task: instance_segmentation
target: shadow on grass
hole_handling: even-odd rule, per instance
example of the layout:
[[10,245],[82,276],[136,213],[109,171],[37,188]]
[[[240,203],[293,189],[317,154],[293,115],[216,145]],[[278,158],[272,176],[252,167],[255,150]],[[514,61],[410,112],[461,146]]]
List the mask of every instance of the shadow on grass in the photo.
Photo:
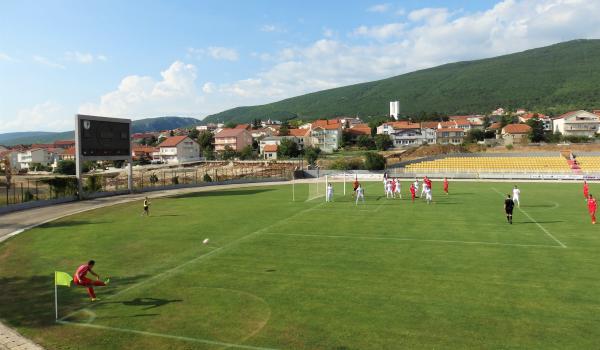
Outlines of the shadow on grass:
[[543,205],[523,205],[520,207],[527,208],[553,208],[557,206],[553,204],[545,204]]
[[181,302],[184,300],[178,299],[171,300],[165,299],[154,298],[148,297],[142,298],[136,298],[129,301],[124,301],[104,302],[101,304],[120,304],[128,306],[147,306],[142,310],[146,310],[155,308],[176,302]]
[[65,227],[69,227],[85,225],[92,225],[108,223],[105,221],[100,221],[78,220],[59,220],[57,221],[53,221],[39,226],[42,228]]
[[[0,277],[0,317],[13,327],[46,327],[55,324],[54,303],[54,275],[50,274],[24,277]],[[59,317],[89,305],[86,288],[73,286],[69,288],[58,286]],[[113,278],[110,287],[96,287],[96,293],[102,298],[108,297],[129,286],[137,283],[149,277],[147,274],[122,278]]]
[[266,189],[251,189],[227,190],[213,191],[199,192],[184,194],[173,196],[170,198],[189,198],[202,197],[225,196],[229,196],[250,195],[257,194],[265,192],[273,191],[275,189],[270,189],[264,188]]

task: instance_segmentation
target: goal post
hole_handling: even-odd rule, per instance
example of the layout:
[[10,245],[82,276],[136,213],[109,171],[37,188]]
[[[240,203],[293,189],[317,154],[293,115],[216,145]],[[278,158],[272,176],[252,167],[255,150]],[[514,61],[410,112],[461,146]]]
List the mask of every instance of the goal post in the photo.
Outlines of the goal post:
[[326,201],[327,188],[330,183],[333,188],[333,197],[334,201],[339,200],[344,200],[343,198],[352,193],[352,189],[351,187],[355,177],[355,174],[348,172],[340,172],[338,173],[331,173],[313,178],[307,179],[300,179],[294,178],[292,181],[292,201],[308,201],[319,200]]

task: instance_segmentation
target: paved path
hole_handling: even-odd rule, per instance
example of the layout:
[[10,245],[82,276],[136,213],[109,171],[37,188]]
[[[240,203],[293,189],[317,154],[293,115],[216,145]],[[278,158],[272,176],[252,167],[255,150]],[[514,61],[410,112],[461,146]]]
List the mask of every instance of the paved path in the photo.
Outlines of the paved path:
[[[117,196],[81,201],[67,203],[15,212],[0,215],[0,242],[10,238],[26,230],[57,219],[74,214],[107,206],[136,201],[140,201],[146,196],[153,198],[208,191],[245,187],[254,187],[291,184],[285,180],[280,182],[269,182],[193,187]],[[0,321],[0,350],[43,350],[43,348],[29,340],[23,337],[16,331],[4,325]]]

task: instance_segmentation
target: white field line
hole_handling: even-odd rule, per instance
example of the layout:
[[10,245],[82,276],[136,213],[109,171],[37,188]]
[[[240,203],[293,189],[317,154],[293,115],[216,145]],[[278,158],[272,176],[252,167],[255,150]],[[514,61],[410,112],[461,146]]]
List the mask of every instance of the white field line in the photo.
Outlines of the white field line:
[[[276,225],[280,224],[313,209],[315,207],[310,207],[285,218],[275,222],[265,227],[250,233],[225,245],[224,245],[209,252],[170,269],[157,274],[138,283],[132,285],[116,293],[105,298],[106,299],[114,298],[127,292],[133,289],[151,282],[168,276],[184,268],[189,265],[208,258],[228,248],[236,245],[259,234],[263,233]],[[78,309],[59,319],[64,320],[81,311],[83,309]],[[322,202],[316,205],[318,206],[323,204],[326,202]],[[102,303],[98,303],[97,305]]]
[[[517,207],[519,211],[520,211],[528,218],[538,226],[543,232],[557,243],[563,248],[567,248],[568,247],[564,244],[553,235],[544,227],[529,215],[529,214],[519,207]],[[505,195],[496,189],[496,188],[492,187],[492,190],[496,192],[502,196],[504,196]]]
[[302,234],[297,234],[275,233],[269,232],[271,233],[263,233],[266,235],[293,236],[303,237],[328,238],[353,239],[370,240],[379,240],[402,241],[428,242],[433,243],[448,243],[472,245],[510,246],[526,247],[560,248],[559,246],[553,245],[523,244],[493,242],[471,241],[449,240],[423,239],[394,237],[370,236],[337,235]]
[[141,335],[158,337],[185,341],[225,347],[230,348],[234,348],[254,350],[275,350],[277,349],[246,345],[236,344],[223,342],[204,339],[188,337],[159,333],[129,329],[105,326],[88,323],[68,322],[70,321],[59,320],[58,323],[68,325],[114,331]]

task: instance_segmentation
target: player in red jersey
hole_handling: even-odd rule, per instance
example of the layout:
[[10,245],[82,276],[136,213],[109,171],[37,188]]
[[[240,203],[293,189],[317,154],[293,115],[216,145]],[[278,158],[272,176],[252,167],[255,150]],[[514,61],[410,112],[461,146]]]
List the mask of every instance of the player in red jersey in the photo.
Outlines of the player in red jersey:
[[447,179],[445,176],[444,180],[443,187],[444,192],[448,195],[449,194],[448,189],[449,184]]
[[587,202],[589,214],[590,214],[592,220],[592,224],[596,224],[596,220],[595,215],[597,208],[597,202],[595,198],[590,194],[589,194]]
[[587,200],[588,198],[589,200],[589,186],[587,182],[587,181],[584,180],[583,189],[584,198]]
[[412,200],[412,202],[414,202],[416,195],[416,189],[414,183],[412,183],[410,187],[410,191]]
[[356,194],[356,191],[359,186],[359,183],[357,179],[357,176],[355,176],[355,179],[353,185],[353,198]]
[[[74,284],[86,287],[92,302],[97,300],[93,287],[96,286],[105,286],[109,283],[110,279],[108,277],[104,282],[100,281],[100,276],[93,271],[92,270],[95,264],[95,260],[90,260],[87,264],[83,264],[77,269],[73,278]],[[97,280],[93,281],[85,276],[88,272],[95,276]]]

